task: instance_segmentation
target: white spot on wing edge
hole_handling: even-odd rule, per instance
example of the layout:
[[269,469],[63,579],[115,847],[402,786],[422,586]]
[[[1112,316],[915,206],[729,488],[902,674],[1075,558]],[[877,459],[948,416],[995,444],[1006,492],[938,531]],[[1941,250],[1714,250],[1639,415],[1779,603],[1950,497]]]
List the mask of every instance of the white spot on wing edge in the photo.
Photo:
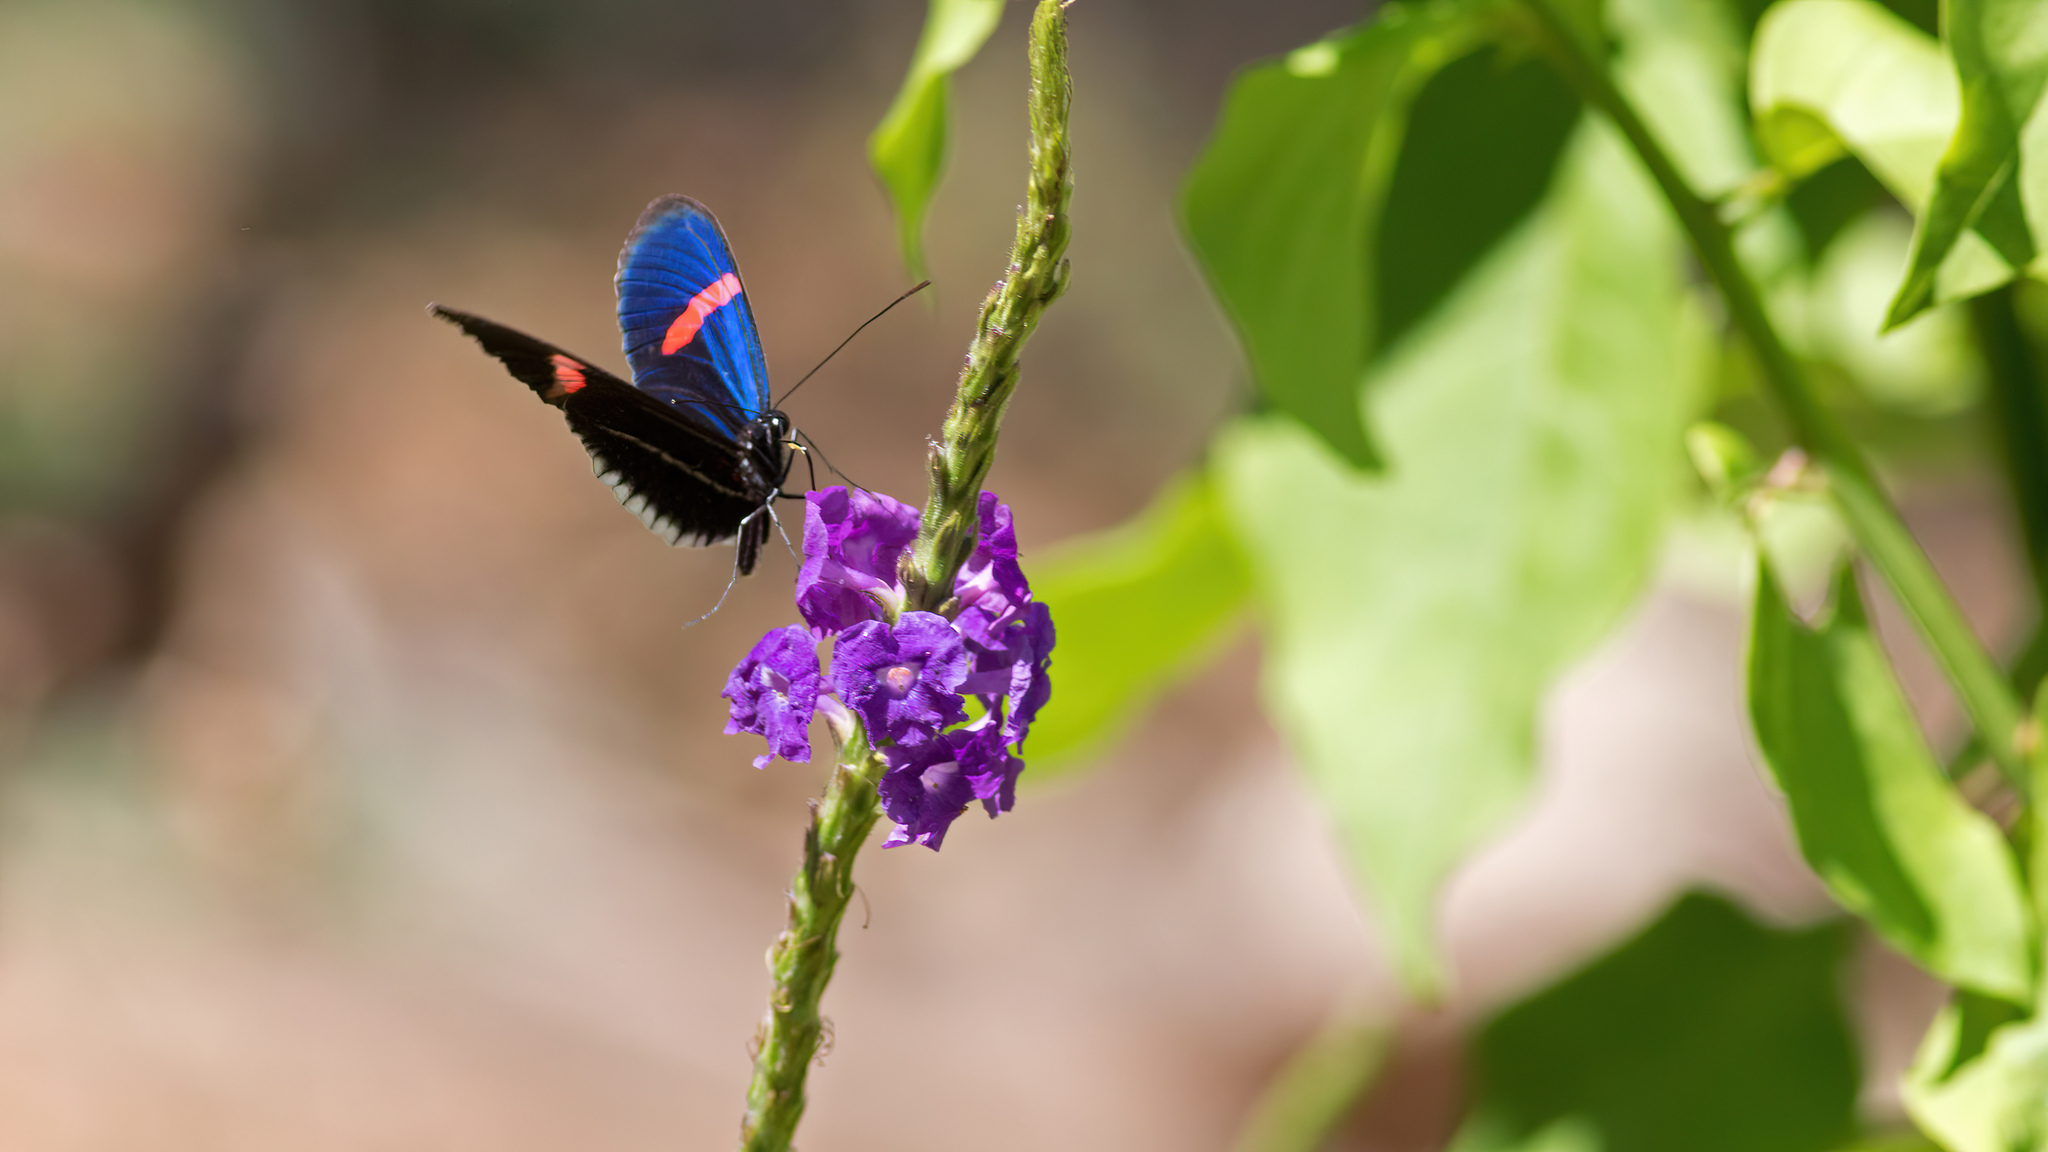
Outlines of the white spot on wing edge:
[[732,540],[737,532],[716,536],[698,534],[693,537],[677,522],[656,510],[650,499],[632,488],[625,478],[623,471],[615,468],[597,452],[589,451],[593,471],[611,490],[616,502],[635,514],[642,524],[671,546],[706,547]]

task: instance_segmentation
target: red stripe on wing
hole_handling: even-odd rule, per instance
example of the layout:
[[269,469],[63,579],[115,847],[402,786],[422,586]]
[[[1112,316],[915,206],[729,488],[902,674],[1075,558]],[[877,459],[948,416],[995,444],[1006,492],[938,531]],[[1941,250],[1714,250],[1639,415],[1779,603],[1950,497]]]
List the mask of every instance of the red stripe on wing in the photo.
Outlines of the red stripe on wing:
[[663,355],[672,355],[693,340],[710,314],[741,294],[741,283],[735,273],[727,272],[718,280],[696,294],[672,323],[664,338],[661,351]]
[[582,363],[560,353],[550,356],[554,377],[553,386],[544,398],[552,400],[574,393],[587,385]]

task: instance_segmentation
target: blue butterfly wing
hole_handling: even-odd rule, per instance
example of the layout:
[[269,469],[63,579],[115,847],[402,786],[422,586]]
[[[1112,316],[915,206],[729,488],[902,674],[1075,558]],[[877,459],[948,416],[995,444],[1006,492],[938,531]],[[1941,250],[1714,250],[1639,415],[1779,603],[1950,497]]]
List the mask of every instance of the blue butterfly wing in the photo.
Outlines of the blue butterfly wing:
[[723,231],[709,210],[688,196],[668,195],[654,201],[642,215],[621,252],[617,280],[619,321],[634,386],[737,439],[746,423],[766,412],[771,403],[766,366],[750,306]]

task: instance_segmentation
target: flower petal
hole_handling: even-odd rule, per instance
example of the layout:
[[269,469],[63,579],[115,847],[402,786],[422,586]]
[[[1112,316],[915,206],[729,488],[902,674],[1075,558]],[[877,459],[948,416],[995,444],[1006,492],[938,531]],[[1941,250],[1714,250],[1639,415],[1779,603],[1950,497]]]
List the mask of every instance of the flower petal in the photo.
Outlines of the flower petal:
[[796,583],[796,600],[800,613],[819,639],[863,621],[882,618],[884,604],[899,610],[905,595],[896,573],[900,557],[917,535],[918,510],[886,495],[836,486],[807,494],[803,560]]
[[754,760],[759,769],[778,756],[797,763],[810,761],[809,726],[824,684],[813,638],[807,630],[793,625],[768,632],[733,670],[721,695],[730,702],[726,734],[753,733],[767,738],[769,751]]

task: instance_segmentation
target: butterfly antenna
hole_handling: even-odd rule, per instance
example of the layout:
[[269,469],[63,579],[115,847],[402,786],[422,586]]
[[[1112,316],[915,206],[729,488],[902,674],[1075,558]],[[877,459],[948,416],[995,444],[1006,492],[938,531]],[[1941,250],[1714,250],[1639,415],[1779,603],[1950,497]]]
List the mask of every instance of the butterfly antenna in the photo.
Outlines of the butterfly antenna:
[[926,279],[898,297],[858,327],[816,366],[775,401],[775,407],[780,408],[783,402],[844,348],[863,330],[896,306],[930,285],[931,281]]
[[[802,455],[807,466],[808,480],[807,492],[817,490],[815,470],[816,465],[809,448],[797,440],[791,439],[780,442],[785,446]],[[785,466],[783,477],[778,483],[777,498],[802,498],[784,490],[789,472],[793,469],[794,462],[792,458]]]
[[807,449],[807,458],[810,453],[815,453],[819,459],[823,461],[829,472],[843,480],[849,485],[862,491],[872,491],[851,478],[831,464],[829,460],[822,451],[808,435],[800,430],[796,430],[795,435],[802,439]]

